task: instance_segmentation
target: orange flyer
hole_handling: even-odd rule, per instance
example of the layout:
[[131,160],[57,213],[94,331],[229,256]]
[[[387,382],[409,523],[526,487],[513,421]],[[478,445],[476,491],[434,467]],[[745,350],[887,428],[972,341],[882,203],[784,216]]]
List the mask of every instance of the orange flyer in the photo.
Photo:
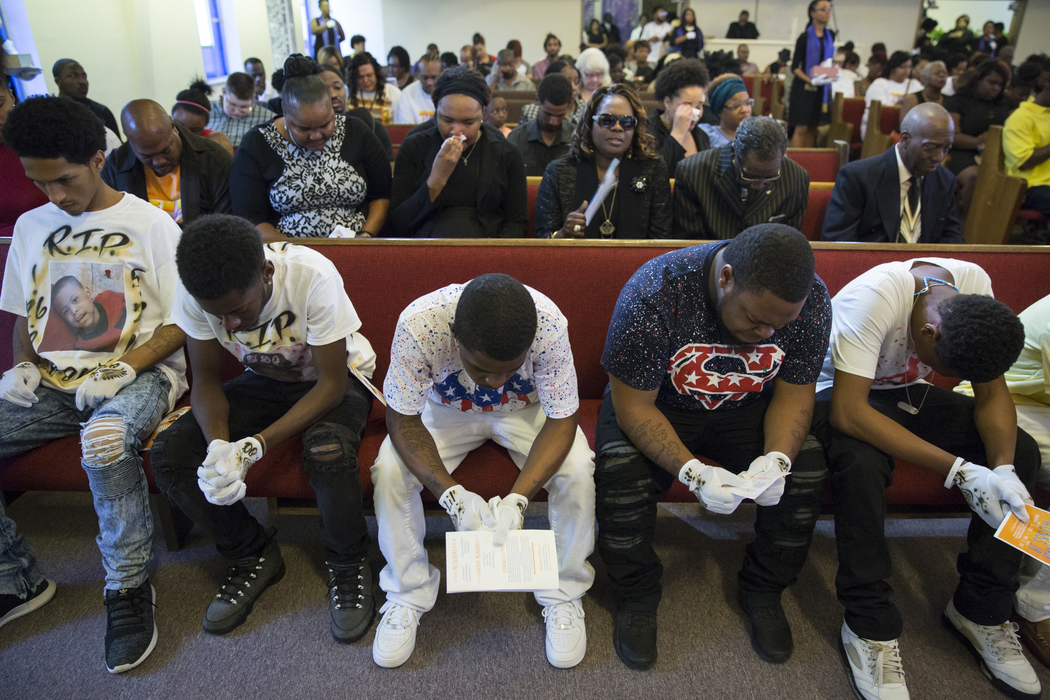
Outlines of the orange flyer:
[[1021,522],[1012,512],[1007,516],[996,531],[995,537],[1013,547],[1046,564],[1050,564],[1050,512],[1035,507],[1027,504],[1026,509],[1029,515],[1029,522]]

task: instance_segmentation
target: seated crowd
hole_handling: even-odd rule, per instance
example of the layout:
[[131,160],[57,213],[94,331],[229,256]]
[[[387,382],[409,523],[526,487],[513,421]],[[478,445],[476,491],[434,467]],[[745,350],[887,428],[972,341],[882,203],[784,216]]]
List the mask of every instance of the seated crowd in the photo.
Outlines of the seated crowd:
[[[10,235],[0,309],[15,315],[14,364],[0,376],[0,459],[15,457],[58,438],[78,434],[99,525],[107,622],[104,662],[113,674],[141,665],[158,641],[150,568],[153,530],[141,449],[184,393],[192,407],[153,440],[149,460],[159,489],[210,536],[230,568],[203,618],[204,631],[224,635],[245,621],[256,598],[285,574],[280,547],[243,505],[246,473],[268,450],[297,434],[320,513],[332,636],[348,644],[369,633],[376,613],[359,469],[371,467],[385,598],[372,647],[375,664],[393,668],[411,658],[420,618],[434,607],[441,581],[424,548],[423,488],[447,510],[457,530],[492,530],[498,547],[521,525],[530,500],[546,488],[558,547],[559,588],[535,592],[545,620],[545,658],[559,669],[579,665],[587,646],[583,600],[596,575],[587,559],[597,547],[616,594],[613,648],[628,668],[654,665],[663,568],[653,548],[657,497],[679,479],[710,513],[731,514],[746,497],[758,503],[754,542],[744,552],[737,595],[757,655],[778,664],[792,656],[794,639],[780,599],[804,565],[827,483],[834,497],[842,644],[851,685],[862,699],[908,698],[884,521],[894,457],[931,470],[962,491],[974,512],[957,590],[943,612],[948,626],[979,658],[985,677],[1011,698],[1038,698],[1042,689],[1016,635],[1050,666],[1050,574],[1026,564],[1020,592],[1022,555],[993,537],[1010,513],[1022,519],[1050,451],[1050,415],[1043,374],[1050,361],[1050,301],[1042,300],[1018,316],[993,298],[989,275],[977,265],[940,255],[878,265],[830,296],[802,233],[812,179],[787,146],[814,138],[833,89],[810,70],[835,54],[827,26],[828,0],[814,0],[792,61],[782,56],[766,74],[793,73],[788,125],[757,114],[743,76],[759,72],[742,49],[731,61],[702,59],[703,36],[690,9],[677,21],[660,6],[624,52],[611,17],[591,23],[579,58],[562,55],[559,37],[547,35],[542,59],[528,65],[516,40],[491,57],[480,34],[457,55],[430,50],[413,66],[400,46],[389,51],[386,70],[355,35],[353,57],[337,52],[343,30],[322,5],[313,58],[292,54],[269,79],[259,58],[229,76],[215,101],[203,80],[178,93],[172,106],[135,98],[114,114],[89,98],[82,64],[63,58],[53,68],[60,95],[16,100],[6,85],[0,90],[0,235]],[[977,46],[962,73],[917,41],[917,54],[872,52],[865,96],[902,107],[898,142],[883,154],[850,162],[839,170],[821,231],[824,241],[963,243],[964,205],[991,125],[1002,125],[1006,170],[1029,182],[1024,206],[1050,217],[1050,59],[1036,55],[1014,70],[994,25],[977,40],[963,25],[952,42]],[[316,249],[288,244],[294,238],[524,238],[531,215],[538,239],[685,239],[705,242],[653,258],[634,274],[617,300],[601,362],[609,378],[592,449],[578,422],[580,404],[566,318],[548,296],[500,273],[452,283],[415,300],[399,315],[382,390],[370,384],[377,358],[337,269]],[[0,503],[0,626],[46,604],[56,592]],[[506,448],[521,471],[511,492],[487,502],[452,478],[465,456],[490,438]],[[374,465],[358,465],[356,452],[375,398],[383,399],[388,433]],[[509,94],[533,94],[513,129],[506,123]],[[250,371],[222,382],[226,351]],[[965,380],[955,392],[925,382],[936,373]],[[758,38],[744,11],[731,36]],[[394,153],[388,126],[413,125]],[[528,177],[540,178],[534,213],[528,207]],[[76,254],[94,245],[105,266]],[[841,59],[850,72],[860,59],[850,50]]]

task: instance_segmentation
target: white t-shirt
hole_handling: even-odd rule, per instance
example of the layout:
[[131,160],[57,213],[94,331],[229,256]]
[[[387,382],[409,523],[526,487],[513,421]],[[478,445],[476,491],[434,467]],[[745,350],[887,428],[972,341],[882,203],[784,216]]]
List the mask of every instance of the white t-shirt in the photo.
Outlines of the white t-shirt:
[[897,82],[884,78],[879,78],[872,82],[865,93],[865,111],[862,119],[861,134],[866,133],[866,126],[871,103],[874,100],[878,100],[884,106],[897,106],[905,96],[914,92],[922,91],[923,87],[919,81],[914,79],[907,79],[902,82]]
[[672,29],[671,23],[666,21],[662,23],[657,22],[654,20],[645,25],[642,32],[641,39],[649,41],[651,45],[651,53],[649,59],[650,62],[656,62],[663,56],[663,39]]
[[990,279],[985,271],[973,263],[946,258],[918,258],[910,260],[885,263],[874,267],[848,283],[832,300],[833,317],[829,348],[817,386],[818,392],[831,387],[836,369],[858,376],[872,379],[872,389],[893,389],[922,382],[933,370],[917,358],[913,341],[909,337],[911,316],[915,301],[915,279],[911,272],[912,267],[919,262],[936,265],[949,271],[960,293],[993,296]]
[[370,379],[374,371],[376,357],[368,340],[357,331],[361,326],[361,322],[343,287],[342,279],[332,262],[312,249],[287,243],[273,243],[264,246],[265,257],[274,264],[273,291],[253,328],[226,332],[220,318],[206,313],[180,282],[172,314],[175,322],[192,338],[202,341],[216,339],[246,367],[260,375],[281,381],[296,382],[318,380],[311,349],[346,339],[348,364]]
[[422,124],[434,116],[435,108],[431,95],[423,92],[422,83],[418,79],[401,91],[397,107],[394,113],[394,123],[401,124]]
[[[171,311],[178,281],[174,253],[182,231],[167,213],[128,193],[119,202],[107,209],[71,216],[50,202],[21,215],[15,225],[0,294],[0,309],[28,318],[28,328],[33,347],[41,359],[42,382],[51,388],[73,394],[87,374],[149,341],[158,328],[172,324]],[[171,404],[187,390],[185,357],[181,348],[159,364],[172,383]]]
[[845,69],[841,69],[837,77],[832,83],[832,94],[842,93],[845,98],[855,98],[855,82],[859,79],[856,73],[850,70]]
[[[396,85],[384,84],[384,98],[390,105],[390,113],[392,116],[397,114],[397,108],[402,92]],[[360,94],[364,104],[360,105],[371,109],[376,94],[375,91],[369,92],[362,91]]]
[[413,301],[400,315],[393,340],[390,366],[384,381],[384,393],[389,408],[405,415],[419,415],[428,400],[466,412],[508,412],[522,409],[539,401],[547,417],[557,419],[572,416],[579,408],[577,377],[568,336],[567,321],[555,304],[542,293],[527,287],[535,302],[538,322],[536,336],[524,363],[502,388],[490,391],[479,387],[471,380],[460,359],[459,343],[450,331],[449,322],[454,321],[457,304],[465,285],[455,283]]

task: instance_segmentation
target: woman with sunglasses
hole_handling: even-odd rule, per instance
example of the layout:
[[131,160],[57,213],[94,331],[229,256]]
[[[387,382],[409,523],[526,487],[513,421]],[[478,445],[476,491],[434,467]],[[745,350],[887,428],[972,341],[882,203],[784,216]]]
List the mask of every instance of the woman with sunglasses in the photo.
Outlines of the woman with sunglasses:
[[708,91],[711,114],[718,117],[719,123],[715,125],[704,123],[698,124],[699,128],[707,134],[711,148],[717,148],[732,142],[738,125],[752,115],[753,100],[750,96],[741,77],[735,74],[723,74],[714,79],[708,86]]
[[[617,84],[598,89],[590,101],[575,131],[569,153],[555,160],[547,167],[539,188],[536,207],[536,231],[539,238],[609,238],[625,239],[670,238],[673,216],[670,187],[665,164],[655,151],[655,140],[646,132],[647,118],[637,96],[627,85]],[[616,169],[617,183],[602,202],[590,223],[586,223],[585,210],[614,159],[620,160]]]

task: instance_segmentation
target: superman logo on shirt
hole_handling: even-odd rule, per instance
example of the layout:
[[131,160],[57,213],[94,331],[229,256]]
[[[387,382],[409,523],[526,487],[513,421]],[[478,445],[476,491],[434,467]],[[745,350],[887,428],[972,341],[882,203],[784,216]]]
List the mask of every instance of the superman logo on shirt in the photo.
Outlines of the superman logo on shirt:
[[754,346],[738,346],[706,343],[685,345],[673,354],[669,361],[668,371],[672,385],[679,394],[697,397],[706,409],[713,410],[728,401],[738,401],[750,393],[762,392],[765,383],[776,377],[785,356],[785,352],[773,344]]

